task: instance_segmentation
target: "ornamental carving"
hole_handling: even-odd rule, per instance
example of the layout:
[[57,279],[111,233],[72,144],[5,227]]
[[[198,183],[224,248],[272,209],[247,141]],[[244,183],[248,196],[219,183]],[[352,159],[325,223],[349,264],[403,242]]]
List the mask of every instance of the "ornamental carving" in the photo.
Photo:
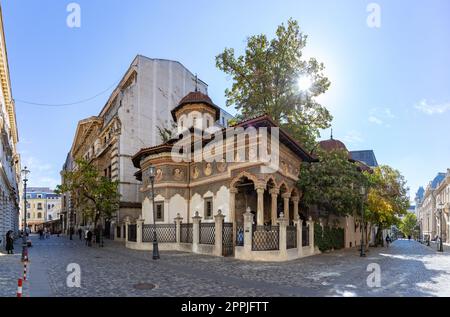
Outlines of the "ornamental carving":
[[156,174],[156,178],[155,176],[156,181],[160,181],[163,177],[163,171],[161,169],[157,169]]
[[198,166],[195,166],[193,169],[192,175],[193,179],[197,179],[198,178],[200,174],[200,170],[199,170]]
[[184,170],[183,170],[179,168],[175,168],[173,172],[173,178],[178,181],[183,180],[184,180]]
[[225,162],[218,162],[217,164],[217,168],[219,172],[225,172],[227,168],[227,163]]
[[207,163],[204,170],[204,174],[207,176],[210,176],[212,173],[212,165],[211,163]]

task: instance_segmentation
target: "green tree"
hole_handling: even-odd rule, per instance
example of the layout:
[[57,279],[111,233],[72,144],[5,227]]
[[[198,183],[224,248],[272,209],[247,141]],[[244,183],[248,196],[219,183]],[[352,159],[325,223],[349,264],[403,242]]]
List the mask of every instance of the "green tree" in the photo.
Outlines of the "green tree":
[[400,229],[405,236],[414,236],[416,232],[417,222],[417,217],[412,213],[407,213],[407,215],[403,218],[401,223],[400,224]]
[[[290,19],[286,25],[282,24],[277,28],[275,39],[269,40],[265,34],[252,36],[247,39],[247,46],[244,54],[236,58],[234,49],[228,47],[216,57],[216,66],[232,78],[233,82],[231,89],[226,89],[227,106],[234,106],[240,112],[239,119],[245,119],[255,116],[265,114],[269,114],[279,126],[287,130],[290,135],[302,143],[307,149],[311,150],[315,144],[315,140],[320,134],[320,129],[329,128],[332,117],[328,110],[316,101],[316,97],[324,93],[330,86],[329,79],[323,75],[324,65],[313,58],[305,61],[302,57],[302,51],[306,44],[307,36],[301,32],[297,21]],[[311,81],[311,87],[305,91],[300,89],[299,82],[301,78]]]
[[82,215],[93,222],[95,227],[100,219],[108,219],[118,210],[119,206],[120,195],[118,191],[118,181],[113,181],[106,177],[100,176],[98,171],[95,167],[84,160],[75,160],[76,168],[72,171],[67,171],[63,173],[64,183],[57,186],[56,192],[60,194],[65,193],[69,193],[76,209],[81,210]]
[[382,230],[389,228],[393,225],[399,225],[399,216],[406,214],[409,204],[409,199],[407,195],[408,190],[405,179],[398,170],[386,165],[374,168],[373,173],[365,173],[369,184],[369,189],[367,197],[365,215],[365,220],[371,224],[370,228],[375,225],[377,226],[376,240],[376,244],[384,245],[382,234]]
[[365,177],[358,169],[356,165],[348,160],[348,153],[343,150],[334,150],[330,152],[318,149],[316,154],[320,162],[308,163],[303,163],[300,172],[298,184],[303,194],[302,199],[303,203],[308,206],[316,206],[321,211],[321,215],[328,217],[331,214],[338,216],[348,215],[360,209],[361,203],[361,197],[358,189],[365,181]]

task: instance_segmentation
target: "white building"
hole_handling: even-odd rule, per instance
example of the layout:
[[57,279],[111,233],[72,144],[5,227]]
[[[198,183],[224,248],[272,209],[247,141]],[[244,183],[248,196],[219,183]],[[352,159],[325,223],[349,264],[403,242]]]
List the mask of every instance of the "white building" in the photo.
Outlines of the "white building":
[[[121,223],[126,216],[136,218],[140,215],[142,198],[139,189],[141,185],[134,175],[138,170],[132,164],[131,158],[139,149],[163,143],[157,127],[172,129],[173,123],[171,111],[187,93],[197,88],[201,92],[207,93],[207,85],[177,61],[150,58],[138,55],[133,61],[118,86],[112,93],[105,105],[98,115],[80,121],[78,125],[71,150],[63,169],[69,170],[74,167],[73,161],[82,158],[95,164],[100,172],[113,180],[119,180],[119,191],[121,196],[120,207],[114,219],[105,220],[104,225],[108,232],[112,222]],[[75,226],[87,224],[80,211],[75,210],[71,223]],[[222,110],[220,116],[217,121],[226,124],[231,116]],[[70,212],[69,198],[63,199],[63,213]],[[65,217],[70,220],[70,214]]]
[[16,145],[18,141],[18,135],[16,123],[15,106],[12,97],[6,48],[2,17],[0,8],[0,107],[0,238],[4,246],[6,233],[10,230],[17,232],[19,228],[19,211],[20,195],[19,191],[20,183],[20,158],[16,151]]

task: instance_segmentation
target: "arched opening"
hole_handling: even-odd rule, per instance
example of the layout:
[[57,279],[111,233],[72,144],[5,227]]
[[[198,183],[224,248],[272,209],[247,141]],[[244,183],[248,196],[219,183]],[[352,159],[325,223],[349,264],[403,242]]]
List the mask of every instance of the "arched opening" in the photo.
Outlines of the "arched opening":
[[[285,183],[283,183],[280,187],[279,194],[277,200],[277,218],[279,218],[281,213],[283,212],[284,214],[284,200],[283,196],[289,193],[288,189]],[[287,213],[283,216],[288,217]]]
[[251,212],[254,216],[254,221],[256,221],[257,201],[257,195],[254,182],[246,176],[242,176],[234,185],[237,191],[235,198],[235,221],[238,226],[243,226],[243,215],[246,211],[249,207]]

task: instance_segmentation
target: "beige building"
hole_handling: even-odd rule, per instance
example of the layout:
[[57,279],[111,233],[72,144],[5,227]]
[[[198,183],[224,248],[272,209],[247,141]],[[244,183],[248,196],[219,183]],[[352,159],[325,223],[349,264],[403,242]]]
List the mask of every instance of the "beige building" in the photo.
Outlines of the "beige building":
[[[142,147],[151,146],[162,143],[157,127],[171,127],[172,120],[171,111],[182,97],[196,87],[202,92],[206,92],[208,86],[198,79],[179,62],[159,59],[152,59],[138,55],[133,61],[117,87],[113,92],[105,105],[98,115],[82,120],[78,123],[72,147],[62,170],[72,170],[75,166],[74,161],[82,157],[94,164],[103,175],[119,181],[119,191],[121,196],[120,207],[113,219],[104,219],[104,226],[109,236],[111,223],[122,223],[124,218],[128,216],[136,218],[141,212],[142,195],[139,189],[141,184],[134,176],[136,170],[130,158]],[[65,228],[70,227],[70,222],[75,226],[88,225],[87,220],[83,219],[81,211],[74,209],[69,196],[65,194],[62,207],[66,225]],[[221,111],[217,119],[225,121],[227,114]]]
[[426,240],[430,236],[432,240],[442,235],[443,242],[450,243],[450,238],[449,234],[450,230],[449,223],[450,225],[450,169],[448,169],[446,173],[439,173],[434,180],[429,183],[426,189],[422,199],[416,199],[418,219],[423,239]]
[[61,204],[61,197],[53,192],[54,191],[49,188],[31,187],[27,189],[27,223],[32,231],[37,231],[40,226],[44,223],[51,221],[58,220],[60,216]]
[[416,197],[417,218],[418,218],[421,234],[423,240],[427,240],[429,238],[433,240],[440,235],[441,221],[439,211],[443,209],[442,220],[442,231],[443,241],[448,241],[448,219],[450,203],[449,196],[450,191],[449,186],[450,173],[448,170],[447,173],[440,173],[429,183],[424,192],[423,195]]
[[4,245],[6,233],[11,230],[16,233],[19,231],[19,211],[21,184],[20,183],[20,158],[17,152],[17,148],[18,136],[14,101],[12,96],[9,69],[8,62],[2,16],[0,8],[0,239]]

